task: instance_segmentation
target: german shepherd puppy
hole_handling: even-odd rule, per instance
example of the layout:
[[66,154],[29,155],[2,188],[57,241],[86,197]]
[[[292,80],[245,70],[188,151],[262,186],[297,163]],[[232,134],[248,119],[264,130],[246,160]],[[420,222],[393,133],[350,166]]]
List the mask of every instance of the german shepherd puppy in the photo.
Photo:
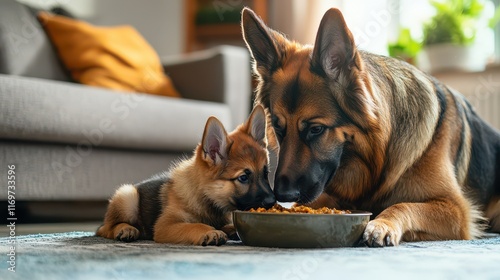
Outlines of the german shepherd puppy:
[[97,236],[129,242],[139,239],[152,239],[156,242],[199,245],[223,245],[229,237],[236,237],[231,221],[230,212],[237,209],[244,210],[254,207],[269,207],[275,204],[275,198],[268,181],[268,158],[266,134],[266,118],[263,107],[257,106],[253,111],[248,120],[228,135],[220,121],[214,117],[210,117],[206,124],[202,141],[195,150],[194,156],[177,164],[167,173],[160,174],[138,184],[121,186],[110,200],[103,224],[97,231]]
[[304,46],[288,40],[281,34],[269,28],[249,8],[242,11],[243,37],[254,59],[254,70],[259,80],[255,101],[268,110],[279,147],[279,159],[274,182],[274,191],[278,201],[291,201],[315,207],[325,206],[343,209],[359,209],[373,211],[375,217],[366,227],[363,238],[369,246],[393,246],[403,241],[469,239],[481,236],[485,225],[483,221],[488,218],[491,230],[500,232],[500,134],[481,120],[464,97],[418,69],[402,61],[358,50],[340,11],[336,9],[328,9],[321,22],[314,46]]

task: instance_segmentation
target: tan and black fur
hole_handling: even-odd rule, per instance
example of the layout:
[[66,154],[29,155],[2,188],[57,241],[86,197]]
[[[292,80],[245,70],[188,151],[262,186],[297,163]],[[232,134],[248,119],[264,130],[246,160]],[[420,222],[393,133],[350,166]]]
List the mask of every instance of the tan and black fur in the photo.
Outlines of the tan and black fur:
[[193,157],[180,162],[167,173],[161,174],[135,185],[124,185],[119,188],[111,199],[104,220],[104,224],[97,231],[97,236],[129,242],[139,239],[152,239],[157,242],[165,243],[204,245],[223,245],[229,238],[236,237],[231,221],[230,212],[237,209],[244,210],[254,207],[269,207],[275,204],[275,198],[268,181],[268,158],[266,134],[266,117],[262,107],[256,107],[245,124],[241,125],[228,135],[222,124],[214,117],[209,118],[205,127],[202,141],[195,150]]
[[401,241],[460,239],[470,239],[482,236],[485,220],[489,220],[490,230],[500,232],[500,134],[481,119],[463,96],[420,70],[402,61],[358,50],[340,11],[336,9],[328,9],[321,22],[314,46],[304,46],[286,39],[283,35],[269,28],[250,9],[243,9],[242,26],[245,41],[254,59],[254,71],[259,80],[256,102],[264,106],[269,114],[274,130],[269,136],[276,135],[279,157],[274,184],[274,191],[278,201],[293,201],[315,207],[326,206],[344,209],[359,209],[373,212],[375,218],[367,225],[363,238],[369,246],[396,246]]

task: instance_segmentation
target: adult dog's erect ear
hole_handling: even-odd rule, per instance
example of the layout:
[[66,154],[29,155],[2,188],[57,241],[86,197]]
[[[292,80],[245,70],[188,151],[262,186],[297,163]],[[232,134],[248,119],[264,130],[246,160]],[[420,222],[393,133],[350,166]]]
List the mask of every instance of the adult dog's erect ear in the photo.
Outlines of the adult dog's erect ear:
[[315,42],[311,63],[313,68],[320,69],[329,77],[337,77],[339,71],[344,67],[348,67],[354,62],[353,60],[356,53],[356,49],[353,37],[345,22],[343,15],[338,9],[332,8],[327,11],[323,17],[320,24]]
[[286,40],[282,35],[266,26],[264,22],[249,8],[244,8],[242,11],[242,16],[241,20],[243,37],[249,50],[255,62],[255,70],[262,76],[267,76],[279,67],[281,56],[281,52],[279,47]]
[[[360,55],[356,48],[352,33],[349,30],[342,14],[338,9],[332,8],[326,12],[321,21],[318,31],[312,55],[311,64],[313,70],[325,75],[330,81],[342,78],[343,83],[349,83],[350,88],[356,90],[349,90],[347,95],[343,90],[332,92],[337,95],[337,100],[341,108],[346,112],[351,112],[350,117],[360,125],[364,127],[376,126],[378,122],[377,105],[374,95],[369,92],[370,86],[370,79],[366,79],[366,75],[360,75],[364,70],[364,64]],[[351,78],[355,75],[360,78]],[[342,84],[344,88],[349,85]]]

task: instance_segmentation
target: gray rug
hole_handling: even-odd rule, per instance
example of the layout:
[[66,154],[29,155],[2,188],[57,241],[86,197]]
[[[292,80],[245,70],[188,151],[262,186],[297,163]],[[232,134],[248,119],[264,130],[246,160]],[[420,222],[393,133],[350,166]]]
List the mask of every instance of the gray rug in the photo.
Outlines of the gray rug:
[[0,274],[0,279],[86,279],[265,279],[288,279],[292,280],[317,279],[494,279],[500,279],[500,236],[492,235],[484,239],[469,241],[455,241],[404,243],[398,247],[378,248],[294,249],[258,248],[245,246],[238,242],[232,242],[220,247],[201,247],[165,245],[147,241],[136,242],[127,244],[93,236],[93,232],[71,232],[67,233],[18,236],[16,240],[16,273],[9,272],[7,260],[10,245],[7,238],[0,238],[2,264]]

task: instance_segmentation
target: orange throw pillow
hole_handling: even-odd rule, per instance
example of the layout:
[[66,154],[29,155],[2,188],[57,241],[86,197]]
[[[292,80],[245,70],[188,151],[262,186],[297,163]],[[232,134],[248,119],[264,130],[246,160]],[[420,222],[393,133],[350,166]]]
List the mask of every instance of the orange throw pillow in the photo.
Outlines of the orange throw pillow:
[[38,17],[56,48],[60,58],[75,80],[83,84],[123,91],[148,93],[173,97],[181,97],[174,87],[169,77],[165,75],[157,53],[133,27],[129,26],[105,27],[97,27],[84,22],[64,17],[41,12]]

